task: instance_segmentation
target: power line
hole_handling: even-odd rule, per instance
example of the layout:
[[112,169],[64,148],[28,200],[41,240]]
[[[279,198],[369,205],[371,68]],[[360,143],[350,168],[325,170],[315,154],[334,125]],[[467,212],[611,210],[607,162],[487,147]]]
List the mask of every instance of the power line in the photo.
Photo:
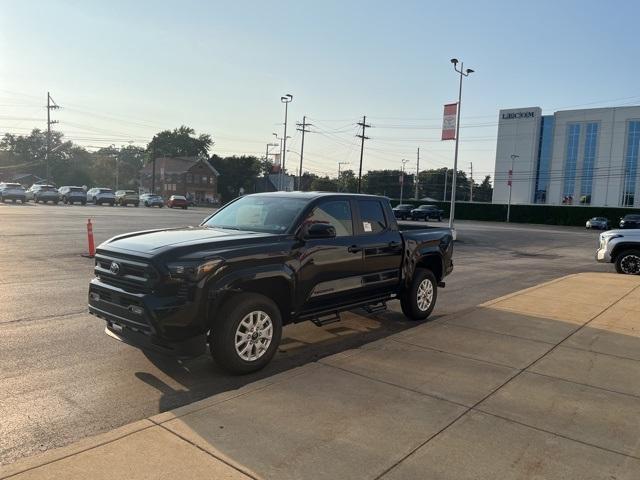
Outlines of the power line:
[[51,125],[59,122],[50,118],[51,110],[55,110],[60,108],[51,97],[50,92],[47,92],[47,124],[46,147],[45,159],[46,165],[46,182],[49,183],[50,175],[49,155],[51,152]]

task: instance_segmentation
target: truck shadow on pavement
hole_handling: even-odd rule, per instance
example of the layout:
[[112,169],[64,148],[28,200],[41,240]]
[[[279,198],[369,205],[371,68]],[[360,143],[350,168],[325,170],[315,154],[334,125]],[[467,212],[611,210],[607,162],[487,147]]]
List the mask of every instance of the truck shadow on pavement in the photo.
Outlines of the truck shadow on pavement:
[[246,375],[238,376],[230,375],[217,366],[208,353],[199,357],[182,361],[151,351],[142,351],[146,358],[159,370],[171,379],[173,386],[152,373],[139,371],[134,374],[140,380],[154,388],[160,393],[158,412],[164,412],[225,391],[237,389],[245,385],[309,363],[331,355],[349,350],[425,323],[437,320],[441,316],[434,314],[427,321],[417,322],[408,320],[402,313],[391,310],[377,314],[368,314],[361,310],[343,313],[341,321],[320,327],[308,322],[287,325],[283,329],[283,334],[280,346],[273,360],[261,371]]

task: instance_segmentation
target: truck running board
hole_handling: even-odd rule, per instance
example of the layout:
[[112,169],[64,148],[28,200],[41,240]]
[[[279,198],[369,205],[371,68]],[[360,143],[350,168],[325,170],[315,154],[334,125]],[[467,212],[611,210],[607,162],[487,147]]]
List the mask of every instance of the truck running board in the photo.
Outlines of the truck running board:
[[334,312],[334,313],[321,316],[311,318],[311,320],[316,326],[321,327],[325,325],[341,321],[340,312]]
[[387,306],[386,302],[380,302],[379,304],[369,305],[362,307],[370,314],[382,312],[387,310]]

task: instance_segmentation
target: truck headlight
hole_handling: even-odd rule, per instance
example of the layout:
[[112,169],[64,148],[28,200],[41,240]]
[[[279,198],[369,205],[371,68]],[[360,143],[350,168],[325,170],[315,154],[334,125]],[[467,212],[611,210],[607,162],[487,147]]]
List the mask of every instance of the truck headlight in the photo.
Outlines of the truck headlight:
[[213,272],[222,264],[223,260],[221,259],[213,259],[200,263],[196,262],[179,262],[166,264],[172,279],[188,280],[197,282],[209,274]]

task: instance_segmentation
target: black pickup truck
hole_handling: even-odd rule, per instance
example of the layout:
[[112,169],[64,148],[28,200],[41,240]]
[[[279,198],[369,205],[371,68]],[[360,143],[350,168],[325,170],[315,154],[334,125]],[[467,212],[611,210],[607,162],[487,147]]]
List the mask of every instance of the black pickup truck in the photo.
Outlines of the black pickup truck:
[[268,363],[277,350],[284,324],[309,320],[319,325],[338,320],[340,312],[360,307],[373,311],[384,308],[389,300],[399,298],[404,315],[416,321],[428,317],[435,306],[438,286],[444,287],[443,278],[452,271],[453,237],[449,228],[422,228],[398,226],[388,200],[377,196],[310,192],[279,192],[243,196],[230,203],[203,221],[200,226],[129,233],[112,238],[99,246],[95,258],[95,275],[89,287],[89,312],[107,321],[106,332],[111,336],[139,347],[162,351],[182,358],[203,354],[208,343],[212,356],[223,368],[234,373],[247,373],[261,368]]

